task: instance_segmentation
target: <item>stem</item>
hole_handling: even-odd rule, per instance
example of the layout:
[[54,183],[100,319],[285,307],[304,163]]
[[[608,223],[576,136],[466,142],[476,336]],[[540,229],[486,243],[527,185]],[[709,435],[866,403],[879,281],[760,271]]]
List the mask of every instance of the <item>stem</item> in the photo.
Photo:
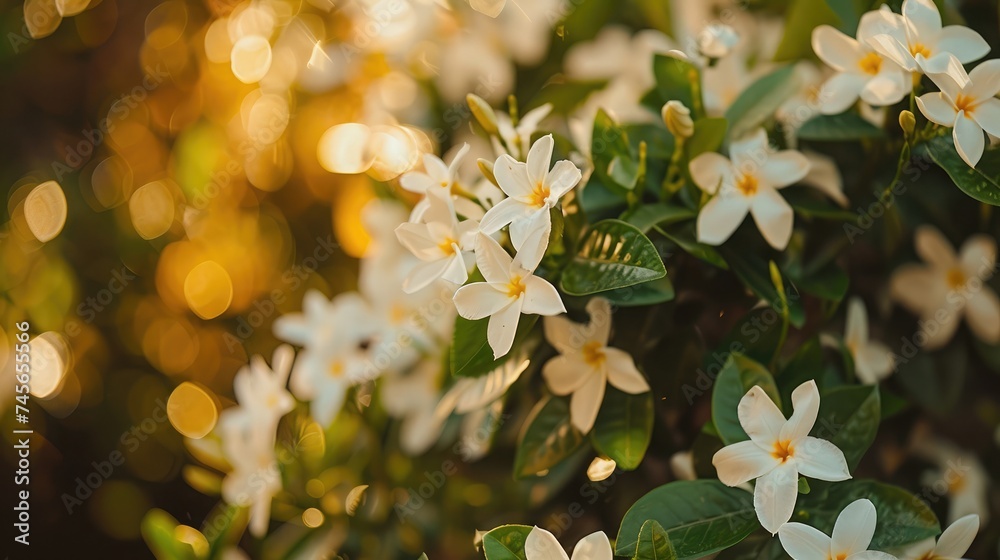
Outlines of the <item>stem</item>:
[[665,201],[673,196],[679,190],[682,185],[681,174],[679,167],[680,160],[683,154],[685,139],[680,137],[675,137],[675,144],[673,153],[671,157],[666,175],[662,184],[661,201]]

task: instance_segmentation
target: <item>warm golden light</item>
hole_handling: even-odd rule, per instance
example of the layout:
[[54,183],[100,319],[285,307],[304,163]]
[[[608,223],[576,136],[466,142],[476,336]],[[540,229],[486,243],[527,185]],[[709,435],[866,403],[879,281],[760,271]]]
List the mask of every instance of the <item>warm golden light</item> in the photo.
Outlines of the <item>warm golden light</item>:
[[272,53],[270,43],[261,36],[254,35],[244,37],[235,42],[230,57],[232,72],[240,81],[249,84],[259,82],[269,71],[272,61]]
[[162,235],[168,231],[173,222],[175,214],[175,204],[169,188],[162,181],[155,181],[141,187],[135,191],[129,201],[129,208],[130,216],[133,226],[138,234],[145,239],[153,239]]
[[48,242],[57,236],[62,230],[66,222],[68,211],[66,198],[59,184],[54,181],[47,181],[37,186],[30,192],[25,200],[24,207],[25,219],[32,234],[41,242]]
[[54,332],[47,332],[39,335],[30,343],[31,359],[31,392],[34,396],[45,399],[57,395],[66,376],[69,351],[62,336]]
[[184,382],[177,386],[171,394],[167,402],[167,414],[171,423],[177,431],[186,437],[194,439],[200,439],[206,436],[214,427],[218,419],[218,408],[214,399],[207,390],[192,382]]
[[190,309],[202,319],[212,319],[224,313],[230,306],[233,296],[233,288],[232,281],[227,271],[215,261],[205,261],[193,268],[186,277],[184,283],[184,295]]
[[318,159],[323,168],[333,173],[350,174],[362,173],[370,168],[375,158],[375,153],[366,148],[373,133],[367,125],[355,123],[349,123],[334,126],[327,130],[320,139],[317,148]]

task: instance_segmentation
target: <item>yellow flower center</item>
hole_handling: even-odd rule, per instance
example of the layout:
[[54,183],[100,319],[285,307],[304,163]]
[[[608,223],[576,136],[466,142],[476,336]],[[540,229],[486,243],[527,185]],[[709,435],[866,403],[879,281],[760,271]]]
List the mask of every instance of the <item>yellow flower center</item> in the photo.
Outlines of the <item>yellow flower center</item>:
[[875,75],[879,73],[882,63],[882,58],[875,52],[870,52],[862,58],[858,63],[859,68],[865,73],[871,75]]
[[392,324],[400,324],[404,322],[408,317],[408,309],[402,305],[394,304],[390,309],[389,317]]
[[338,378],[342,377],[345,371],[344,364],[339,360],[335,360],[337,361],[332,362],[328,370],[328,373],[331,377]]
[[550,195],[550,190],[542,181],[538,181],[535,185],[530,197],[530,204],[537,208],[541,208],[547,204],[547,199]]
[[735,186],[744,196],[752,196],[757,193],[759,185],[757,178],[753,175],[747,174],[738,178]]
[[959,474],[954,480],[948,482],[949,493],[953,495],[960,492],[965,489],[967,485],[967,481],[964,475]]
[[439,249],[447,255],[451,255],[455,254],[455,250],[454,245],[457,241],[453,238],[449,236],[442,240],[438,245]]
[[507,295],[512,298],[517,298],[525,292],[525,286],[520,276],[514,274],[510,279],[507,285]]
[[603,345],[596,341],[589,341],[582,347],[582,354],[585,362],[590,366],[597,367],[603,364],[607,358],[603,349]]
[[967,282],[964,273],[958,268],[956,267],[949,270],[946,275],[946,284],[953,290],[957,290],[963,288]]
[[450,186],[450,182],[448,181],[440,181],[439,185],[443,188],[446,188]]
[[960,93],[955,100],[955,106],[956,110],[963,111],[967,114],[971,114],[975,108],[976,102],[975,98]]
[[922,55],[926,58],[931,56],[931,52],[928,47],[921,43],[917,42],[911,46],[910,51],[911,55],[915,57],[919,54]]
[[267,398],[266,404],[267,408],[275,408],[277,405],[279,400],[278,396],[274,394],[270,394]]
[[831,554],[827,556],[827,560],[846,560],[848,554],[844,553],[839,553],[835,555]]
[[786,440],[784,441],[776,441],[774,444],[774,448],[771,455],[783,463],[794,456],[794,448],[790,440]]

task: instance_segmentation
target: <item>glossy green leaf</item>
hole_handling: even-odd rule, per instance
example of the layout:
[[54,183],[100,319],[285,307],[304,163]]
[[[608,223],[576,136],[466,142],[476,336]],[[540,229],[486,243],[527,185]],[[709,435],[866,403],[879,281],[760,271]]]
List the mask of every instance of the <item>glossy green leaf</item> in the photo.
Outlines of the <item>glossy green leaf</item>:
[[[494,359],[494,353],[487,340],[488,318],[472,321],[460,317],[456,317],[452,346],[450,352],[450,361],[452,374],[459,377],[476,377],[487,374],[503,364],[515,353],[514,349],[498,359]],[[522,315],[518,324],[512,348],[516,349],[527,338],[538,319],[538,315]]]
[[816,437],[829,440],[843,451],[849,467],[853,472],[875,438],[881,418],[881,406],[878,386],[847,386],[831,389],[822,395],[818,417],[811,434]]
[[662,203],[643,204],[632,211],[623,214],[622,219],[636,227],[643,233],[647,233],[655,226],[663,226],[687,220],[692,220],[698,215],[693,210],[679,206],[675,206]]
[[649,306],[667,302],[673,300],[675,296],[675,292],[672,282],[665,276],[660,279],[602,293],[601,297],[608,299],[613,305],[620,307],[626,307]]
[[591,142],[591,157],[594,164],[594,173],[604,184],[615,187],[623,191],[629,191],[635,188],[638,172],[638,164],[630,146],[627,134],[623,128],[610,116],[603,109],[599,109],[595,117]]
[[653,398],[650,392],[634,395],[623,392],[612,386],[608,386],[592,434],[594,445],[597,450],[615,461],[620,468],[627,471],[637,468],[645,455],[651,439],[654,419],[654,407]]
[[643,524],[640,530],[637,546],[633,560],[676,560],[677,556],[669,537],[663,527],[654,519],[650,519]]
[[571,425],[569,405],[567,398],[549,397],[536,405],[525,422],[525,427],[520,435],[515,456],[514,475],[519,478],[539,475],[568,458],[583,442],[584,436]]
[[693,222],[690,224],[682,224],[678,227],[666,229],[658,229],[659,232],[685,252],[705,262],[722,269],[728,269],[729,266],[720,254],[716,247],[702,243],[697,241]]
[[939,534],[940,529],[938,520],[925,501],[901,488],[869,480],[851,480],[835,484],[829,493],[821,496],[814,493],[807,496],[800,496],[801,508],[808,514],[809,524],[830,535],[840,512],[853,501],[864,498],[871,500],[877,509],[877,522],[876,529],[870,548],[883,551],[912,544]]
[[483,551],[487,560],[526,560],[526,556],[524,551],[526,539],[533,527],[522,525],[503,525],[487,532],[482,536]]
[[791,4],[786,10],[786,16],[783,36],[774,57],[774,61],[793,61],[814,56],[811,44],[812,30],[822,24],[837,26],[840,21],[838,16],[827,3],[821,0],[791,0]]
[[655,54],[653,64],[653,71],[656,82],[656,86],[650,101],[657,111],[669,100],[678,100],[690,109],[695,110],[693,85],[700,83],[700,73],[697,67],[689,62],[667,55]]
[[[747,288],[772,305],[777,311],[781,311],[782,299],[771,279],[768,263],[756,256],[744,251],[738,251],[725,247],[720,250],[731,269]],[[784,288],[789,307],[789,319],[793,326],[800,327],[805,323],[805,313],[801,303],[801,297],[795,287],[786,282]]]
[[619,220],[610,219],[596,223],[583,235],[577,254],[562,272],[561,284],[563,291],[570,295],[585,295],[632,286],[665,277],[666,270],[656,248],[650,240],[634,226]]
[[797,131],[796,135],[802,140],[821,141],[849,141],[880,137],[884,135],[883,130],[854,112],[847,112],[835,115],[818,115],[805,122]]
[[775,112],[785,101],[799,90],[800,80],[791,64],[778,69],[762,77],[753,83],[742,92],[726,111],[725,116],[729,123],[729,136],[733,139],[738,139],[759,126],[765,121],[773,116]]
[[648,520],[654,520],[662,526],[674,547],[678,560],[692,560],[708,556],[738,543],[759,527],[751,493],[740,489],[727,487],[717,480],[676,481],[656,488],[639,499],[625,514],[616,541],[616,555],[631,556],[636,549],[642,525]]
[[739,403],[749,390],[759,385],[778,407],[781,408],[781,399],[774,378],[764,366],[744,356],[734,354],[729,357],[716,379],[712,395],[712,420],[715,428],[723,442],[727,445],[750,439],[741,425],[737,413]]
[[917,149],[917,153],[926,155],[936,164],[944,170],[959,188],[969,196],[981,202],[995,206],[1000,205],[1000,150],[986,150],[975,168],[970,167],[957,153],[951,135],[936,138],[922,145]]
[[693,134],[685,143],[685,148],[688,161],[703,153],[717,151],[721,146],[725,140],[728,129],[728,121],[724,118],[717,117],[715,118],[702,118],[694,122],[694,130]]

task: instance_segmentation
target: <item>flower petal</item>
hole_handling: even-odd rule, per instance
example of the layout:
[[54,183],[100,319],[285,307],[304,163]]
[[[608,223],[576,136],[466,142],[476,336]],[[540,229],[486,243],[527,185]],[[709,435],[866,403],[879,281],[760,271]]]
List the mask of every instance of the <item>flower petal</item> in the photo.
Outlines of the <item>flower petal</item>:
[[507,283],[510,279],[510,270],[513,260],[507,252],[490,236],[481,233],[477,236],[475,250],[477,267],[488,283]]
[[938,33],[942,28],[941,16],[937,8],[933,2],[929,0],[904,0],[901,10],[901,13],[915,29],[917,37],[932,37]]
[[879,551],[863,551],[850,556],[847,560],[898,560],[894,555]]
[[454,296],[454,302],[459,315],[470,320],[476,320],[493,315],[512,304],[515,300],[504,292],[499,290],[492,284],[480,282],[466,285],[458,289]]
[[870,342],[861,346],[856,350],[854,358],[856,373],[859,379],[866,384],[873,385],[885,378],[891,373],[894,367],[894,360],[893,355],[889,348],[883,344],[876,342]]
[[569,354],[556,356],[547,361],[542,368],[542,374],[550,391],[555,395],[562,396],[572,393],[580,388],[594,374],[591,367],[578,355]]
[[868,325],[868,317],[864,302],[861,298],[855,296],[849,300],[847,308],[844,340],[847,345],[859,347],[867,342],[869,338]]
[[955,56],[961,63],[968,63],[979,59],[989,53],[991,47],[980,34],[973,30],[961,25],[952,25],[943,27],[938,36],[937,47],[938,51],[948,52]]
[[710,194],[714,194],[718,192],[719,187],[722,182],[731,180],[733,173],[732,165],[729,159],[717,153],[708,152],[696,156],[689,164],[689,171],[695,184],[704,191]]
[[867,550],[875,533],[877,518],[877,512],[873,503],[867,499],[859,499],[846,506],[839,514],[832,533],[831,546],[830,552],[835,555],[843,554],[847,556]]
[[557,559],[570,560],[556,538],[549,532],[536,526],[529,533],[525,541],[524,547],[525,557],[529,560],[553,560]]
[[954,126],[957,115],[957,111],[951,101],[941,92],[932,92],[917,97],[916,101],[919,108],[923,115],[929,120],[942,126],[950,127]]
[[714,454],[712,462],[716,469],[720,481],[728,486],[736,486],[763,476],[779,466],[780,461],[752,441],[742,441],[724,447]]
[[610,339],[610,335],[612,320],[612,310],[610,301],[602,297],[594,297],[587,303],[586,308],[590,319],[586,327],[583,331],[587,341],[594,341],[605,347]]
[[416,193],[421,194],[426,192],[435,185],[434,179],[427,174],[422,172],[410,172],[403,175],[400,179],[400,186],[405,190]]
[[844,454],[838,447],[829,441],[808,436],[798,441],[794,448],[794,457],[799,472],[808,477],[826,481],[843,481],[851,478]]
[[637,368],[631,355],[624,351],[616,348],[604,348],[609,383],[620,390],[630,394],[640,394],[651,390],[645,378]]
[[984,137],[982,128],[967,114],[963,111],[959,111],[953,132],[953,137],[956,148],[959,154],[966,163],[971,167],[975,167],[981,158],[985,147]]
[[572,560],[612,560],[613,558],[610,542],[606,534],[602,531],[598,531],[587,536],[580,540],[574,548],[572,556]]
[[921,53],[917,55],[916,60],[921,71],[929,76],[934,80],[935,78],[946,83],[949,79],[959,87],[964,87],[968,85],[970,80],[969,76],[961,62],[952,53],[940,52],[926,59]]
[[774,535],[782,525],[788,522],[794,510],[798,492],[798,474],[794,466],[794,462],[790,461],[780,465],[767,474],[757,479],[754,491],[754,505],[758,519],[765,530]]
[[802,179],[803,183],[815,188],[832,199],[840,206],[846,208],[849,203],[843,189],[843,180],[839,170],[833,159],[817,152],[803,151],[810,163],[809,173]]
[[819,102],[820,110],[823,114],[840,114],[852,106],[858,99],[861,92],[866,86],[868,80],[868,76],[850,72],[843,72],[835,75],[823,83],[817,96]]
[[583,434],[589,433],[593,426],[603,401],[606,388],[606,379],[600,375],[594,375],[588,377],[584,384],[574,392],[571,398],[570,409],[571,423]]
[[1000,93],[1000,59],[992,59],[981,63],[968,73],[971,83],[965,90],[966,94],[977,100],[982,100],[991,98]]
[[545,179],[544,184],[549,187],[550,195],[556,199],[560,198],[579,183],[582,178],[582,172],[574,163],[568,160],[562,160],[556,163]]
[[517,199],[512,197],[501,201],[488,210],[480,222],[480,230],[485,233],[490,234],[497,232],[505,226],[515,220],[522,219],[527,216],[534,209]]
[[741,399],[737,411],[740,424],[753,441],[764,449],[770,450],[778,439],[784,425],[786,421],[780,410],[766,393],[758,386],[753,386]]
[[759,174],[761,168],[773,153],[764,127],[759,127],[731,143],[729,152],[734,172],[738,174]]
[[996,241],[988,235],[978,234],[969,237],[963,244],[959,252],[962,269],[966,276],[970,278],[974,277],[984,279],[992,277],[995,271],[997,246]]
[[807,436],[815,424],[820,405],[820,396],[815,380],[810,380],[798,386],[792,393],[791,400],[793,407],[793,414],[783,426],[780,432],[780,439],[795,442]]
[[565,315],[544,317],[544,331],[546,340],[562,354],[579,354],[587,338],[585,334],[586,326],[572,321]]
[[917,254],[927,263],[940,270],[948,270],[957,265],[957,257],[952,245],[936,227],[924,225],[919,227],[915,233],[914,243]]
[[[490,315],[487,331],[487,339],[494,354],[494,359],[499,359],[510,351],[516,332],[520,317],[523,300],[523,295],[513,302]],[[479,284],[472,284],[461,289],[465,289]]]
[[522,311],[526,314],[535,314],[547,316],[556,315],[567,312],[558,292],[554,286],[545,279],[532,275],[524,279],[525,289],[523,296],[524,302]]
[[870,45],[877,53],[897,64],[906,70],[912,72],[919,70],[917,63],[913,56],[903,43],[896,38],[888,34],[880,34],[872,37]]
[[544,182],[548,173],[554,146],[554,140],[551,134],[539,138],[531,147],[527,156],[526,166],[527,176],[529,183],[533,188],[536,185]]
[[942,533],[934,549],[935,556],[960,559],[971,546],[978,532],[980,525],[980,519],[978,515],[970,514],[955,521]]
[[525,163],[519,162],[507,154],[503,154],[496,161],[494,165],[494,174],[499,187],[510,197],[520,197],[529,196],[532,192],[534,186],[530,181],[526,165]]
[[784,150],[775,153],[771,153],[760,167],[759,175],[765,179],[771,186],[778,188],[793,184],[800,181],[806,177],[811,167],[809,159],[800,152],[793,150]]
[[534,270],[538,265],[548,247],[552,223],[548,207],[542,207],[525,216],[512,220],[509,231],[512,244],[517,252],[515,259],[524,270]]
[[893,274],[890,281],[890,297],[898,302],[915,314],[924,315],[927,310],[931,309],[943,302],[948,290],[940,274],[932,268],[926,266],[914,264],[906,264],[898,268]]
[[[961,308],[956,310],[949,310],[940,317],[936,317],[936,310],[945,308],[940,308],[925,311],[924,320],[921,331],[926,337],[926,341],[922,348],[929,351],[939,349],[946,345],[952,339],[960,324],[961,312]],[[971,327],[972,321],[969,322]],[[963,302],[963,307],[966,307]]]
[[813,30],[811,40],[813,50],[822,61],[836,70],[843,71],[856,68],[858,60],[864,55],[863,50],[856,40],[829,25],[820,25]]
[[439,260],[419,263],[414,266],[407,275],[403,282],[402,288],[405,293],[412,294],[423,289],[444,275],[451,265],[454,259],[449,258],[445,258]]
[[889,60],[883,60],[882,69],[878,75],[868,81],[861,90],[859,95],[862,100],[870,105],[877,107],[892,105],[903,99],[910,90],[912,83],[902,69]]
[[762,188],[751,201],[750,211],[758,228],[765,239],[771,246],[780,251],[786,247],[790,239],[793,229],[794,213],[791,207],[777,191],[771,188]]
[[827,558],[830,552],[830,537],[813,527],[798,522],[790,522],[781,526],[778,532],[779,539],[784,550],[793,560],[811,560]]
[[972,117],[976,122],[982,128],[991,135],[1000,137],[1000,99],[991,98],[981,102],[976,106]]
[[697,219],[697,237],[699,242],[706,243],[710,245],[719,245],[726,241],[739,226],[745,218],[750,206],[750,202],[747,198],[735,193],[725,193],[714,196],[701,210]]
[[970,328],[979,339],[990,344],[1000,343],[1000,303],[995,292],[987,286],[983,286],[979,291],[972,294],[965,308],[966,312],[966,319]]

